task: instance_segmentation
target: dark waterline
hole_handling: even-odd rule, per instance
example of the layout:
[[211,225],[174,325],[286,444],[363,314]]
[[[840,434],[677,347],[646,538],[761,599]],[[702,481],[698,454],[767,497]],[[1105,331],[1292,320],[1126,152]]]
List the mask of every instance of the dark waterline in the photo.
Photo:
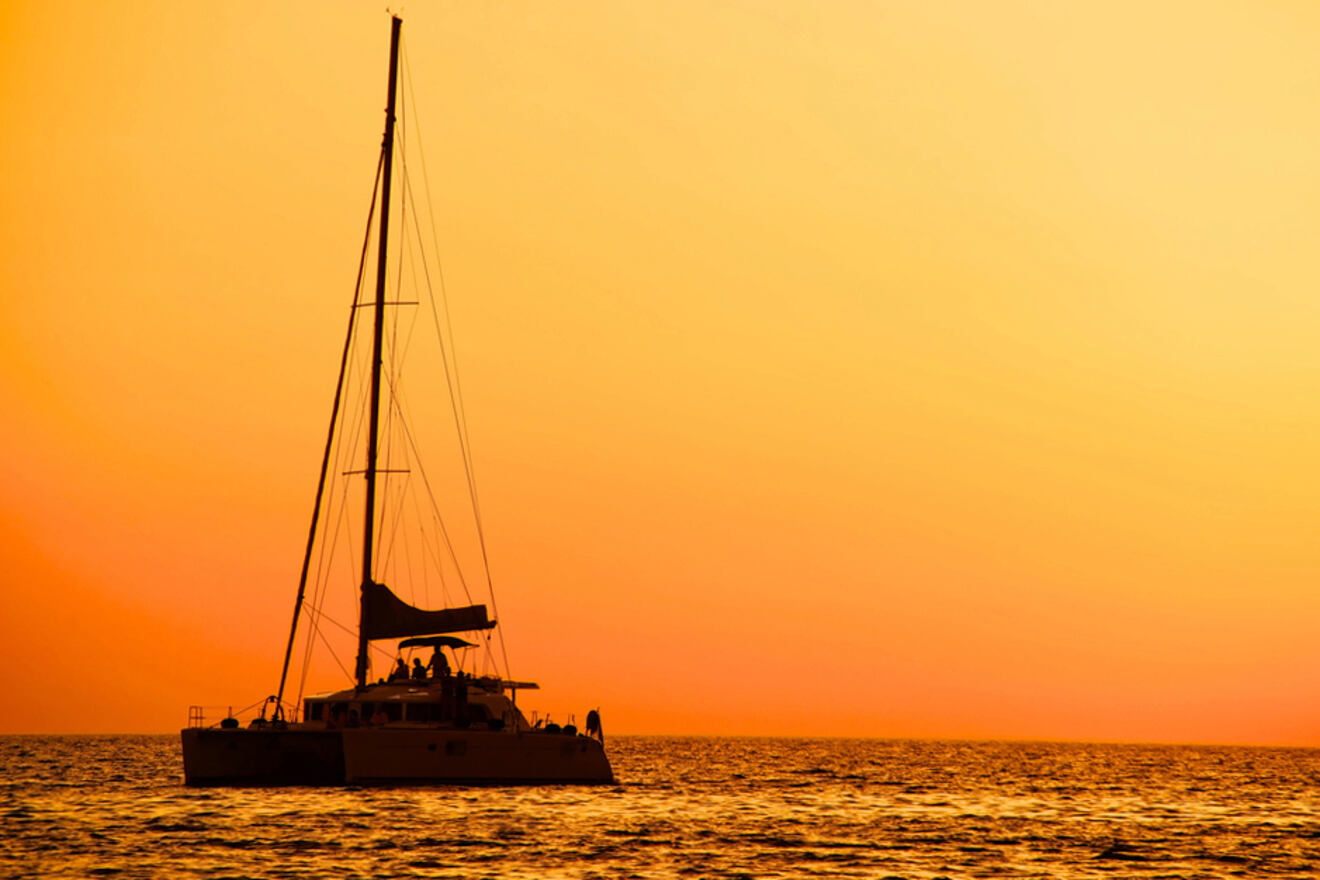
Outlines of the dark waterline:
[[177,736],[0,736],[0,877],[420,877],[611,878],[617,877],[1168,878],[1309,877],[1320,873],[1320,750],[1282,748],[794,739],[619,737],[607,742],[621,785],[606,788],[184,789]]

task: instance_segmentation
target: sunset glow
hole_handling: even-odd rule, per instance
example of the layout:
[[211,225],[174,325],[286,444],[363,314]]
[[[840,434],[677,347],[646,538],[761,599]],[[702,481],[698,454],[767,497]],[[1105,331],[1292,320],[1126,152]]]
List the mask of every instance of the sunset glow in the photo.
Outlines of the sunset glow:
[[[598,705],[610,732],[1015,738],[1320,744],[1317,521],[1320,517],[1320,164],[1320,10],[1306,3],[679,2],[410,3],[404,47],[436,218],[499,610],[513,675],[542,682],[526,707],[563,715]],[[388,18],[377,3],[41,3],[1,8],[0,345],[0,547],[6,608],[0,618],[1,732],[169,731],[183,726],[189,704],[241,706],[274,691],[281,661],[379,144]],[[332,663],[313,673],[312,687],[346,685]]]

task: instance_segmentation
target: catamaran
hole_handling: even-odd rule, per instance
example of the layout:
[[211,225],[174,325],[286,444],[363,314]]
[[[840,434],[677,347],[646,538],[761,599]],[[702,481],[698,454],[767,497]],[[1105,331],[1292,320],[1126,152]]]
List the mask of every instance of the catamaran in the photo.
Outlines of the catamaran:
[[[365,784],[505,784],[608,783],[614,781],[597,710],[588,711],[581,733],[574,724],[530,722],[517,705],[517,692],[538,687],[482,668],[464,669],[468,650],[489,645],[497,624],[482,602],[427,610],[403,599],[382,582],[381,532],[397,518],[382,509],[383,482],[405,470],[382,458],[383,421],[400,424],[405,416],[397,373],[385,369],[387,311],[416,303],[390,298],[389,269],[403,258],[390,249],[391,190],[395,156],[401,20],[392,15],[385,128],[372,203],[309,534],[279,686],[247,725],[231,715],[209,725],[201,707],[191,709],[189,726],[181,731],[185,781],[189,785]],[[363,379],[365,466],[340,475],[364,478],[357,607],[356,656],[351,685],[334,692],[286,700],[290,666],[301,622],[310,616],[305,655],[309,659],[324,622],[334,622],[312,599],[324,594],[316,577],[336,544],[327,532],[341,533],[345,506],[340,504],[339,526],[327,529],[322,521],[336,488],[333,465],[357,449],[346,437],[344,410],[359,315],[371,314],[370,360]],[[474,516],[477,511],[461,403],[451,380],[450,391]],[[395,670],[372,681],[372,651],[386,640],[399,640]],[[377,247],[374,299],[364,299],[362,282],[373,229]],[[430,648],[431,660],[408,668],[401,652]],[[434,519],[454,568],[459,562],[437,509]],[[475,516],[483,566],[486,556],[479,515]],[[415,437],[404,429],[406,451],[415,452]],[[395,352],[408,346],[396,339]]]

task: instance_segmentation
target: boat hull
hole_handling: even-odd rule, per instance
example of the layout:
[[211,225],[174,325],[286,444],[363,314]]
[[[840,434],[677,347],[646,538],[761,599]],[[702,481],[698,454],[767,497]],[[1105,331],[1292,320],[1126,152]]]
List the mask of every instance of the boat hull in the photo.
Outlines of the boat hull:
[[239,729],[189,728],[181,732],[185,780],[187,785],[313,785],[342,784],[344,777],[343,741],[339,731],[307,729]]
[[430,784],[439,783],[473,785],[556,784],[608,784],[614,781],[612,769],[600,742],[584,736],[536,732],[522,733],[504,731],[383,727],[344,730],[345,781],[358,784]]
[[596,740],[577,735],[441,728],[381,728],[339,729],[186,729],[182,731],[185,784],[194,786],[327,785],[416,785],[439,784],[470,785],[606,784],[615,780],[603,746]]

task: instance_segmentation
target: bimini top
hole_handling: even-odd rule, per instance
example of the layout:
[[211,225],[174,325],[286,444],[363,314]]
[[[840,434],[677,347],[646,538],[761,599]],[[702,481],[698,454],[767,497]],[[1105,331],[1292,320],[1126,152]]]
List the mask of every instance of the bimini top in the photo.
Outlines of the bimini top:
[[399,643],[399,648],[422,647],[431,647],[435,648],[446,647],[454,648],[465,647],[476,647],[476,645],[458,637],[441,635],[437,636],[417,637],[405,639]]

